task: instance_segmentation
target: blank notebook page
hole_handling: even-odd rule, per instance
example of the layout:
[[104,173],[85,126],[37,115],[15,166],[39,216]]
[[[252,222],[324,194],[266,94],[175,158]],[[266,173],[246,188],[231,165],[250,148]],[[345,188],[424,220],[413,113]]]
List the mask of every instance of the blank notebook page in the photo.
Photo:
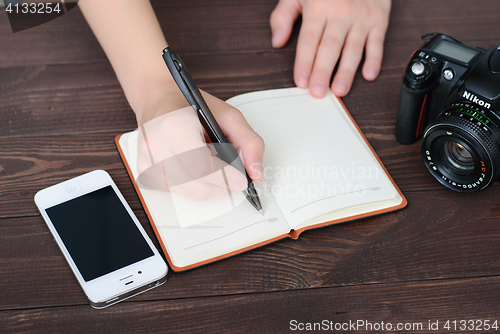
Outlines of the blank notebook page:
[[[217,206],[216,202],[225,200],[221,198],[217,198],[207,202],[197,202],[184,198],[184,203],[174,205],[171,193],[142,187],[137,181],[142,196],[146,206],[174,265],[181,267],[190,264],[202,261],[240,249],[242,245],[246,243],[250,245],[289,232],[289,227],[271,195],[260,197],[266,215],[263,216],[251,205],[246,200],[235,208],[214,218],[207,218],[203,211],[203,207],[213,205]],[[121,136],[120,142],[134,179],[137,180],[138,172],[136,167],[137,155],[137,130]],[[193,216],[198,216],[200,222],[183,228],[178,219],[184,215],[182,211],[190,211]]]
[[335,96],[331,93],[321,100],[310,96],[307,90],[291,88],[244,94],[228,100],[229,103],[239,109],[256,132],[263,137],[266,145],[264,165],[267,186],[265,190],[271,192],[290,226],[296,228],[313,219],[336,209],[348,207],[359,207],[366,203],[381,201],[400,197],[395,188]]

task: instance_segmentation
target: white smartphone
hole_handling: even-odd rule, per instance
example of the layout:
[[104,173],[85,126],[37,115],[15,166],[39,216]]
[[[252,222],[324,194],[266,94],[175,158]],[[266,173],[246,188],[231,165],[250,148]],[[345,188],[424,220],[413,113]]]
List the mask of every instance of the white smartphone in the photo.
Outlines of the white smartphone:
[[35,203],[91,304],[95,308],[104,308],[160,285],[166,281],[168,268],[162,257],[146,233],[108,173],[102,170],[96,170],[39,191],[35,196]]

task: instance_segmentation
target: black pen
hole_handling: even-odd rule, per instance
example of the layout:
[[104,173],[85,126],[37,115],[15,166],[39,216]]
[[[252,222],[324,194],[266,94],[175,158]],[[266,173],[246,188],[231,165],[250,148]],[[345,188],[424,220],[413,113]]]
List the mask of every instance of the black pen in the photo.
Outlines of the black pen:
[[201,122],[217,152],[219,158],[239,170],[246,176],[248,183],[248,188],[244,191],[248,201],[263,215],[263,209],[253,183],[236,151],[227,138],[221,129],[210,110],[179,56],[168,47],[163,50],[163,58],[176,83],[186,99],[195,110]]

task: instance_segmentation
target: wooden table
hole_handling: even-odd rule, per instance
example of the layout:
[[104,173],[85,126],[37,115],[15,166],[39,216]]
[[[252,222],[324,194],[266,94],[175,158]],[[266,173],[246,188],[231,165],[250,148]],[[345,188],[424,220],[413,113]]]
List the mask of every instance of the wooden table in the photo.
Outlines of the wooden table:
[[[469,45],[487,48],[500,41],[500,1],[476,1],[394,0],[385,47],[385,56],[380,77],[374,82],[365,82],[358,71],[351,93],[343,101],[409,201],[408,208],[395,213],[303,233],[298,240],[284,240],[225,260],[183,273],[171,272],[165,285],[104,310],[92,310],[33,202],[35,191],[94,169],[105,169],[110,173],[150,235],[154,235],[114,145],[114,136],[136,128],[135,119],[109,63],[78,9],[42,26],[13,34],[4,11],[0,12],[0,333],[107,333],[158,332],[275,333],[288,332],[308,323],[334,324],[365,323],[359,330],[387,329],[387,324],[410,326],[421,324],[424,333],[438,320],[440,332],[472,332],[460,330],[462,320],[483,320],[500,321],[500,189],[498,184],[475,194],[460,194],[444,188],[427,171],[420,156],[420,145],[403,146],[396,142],[393,131],[403,72],[409,56],[421,44],[420,35],[432,31],[446,33]],[[248,91],[293,86],[292,72],[298,28],[284,50],[271,49],[268,20],[276,0],[212,0],[158,1],[153,5],[170,44],[180,53],[200,87],[222,99]],[[450,331],[443,328],[449,319]]]

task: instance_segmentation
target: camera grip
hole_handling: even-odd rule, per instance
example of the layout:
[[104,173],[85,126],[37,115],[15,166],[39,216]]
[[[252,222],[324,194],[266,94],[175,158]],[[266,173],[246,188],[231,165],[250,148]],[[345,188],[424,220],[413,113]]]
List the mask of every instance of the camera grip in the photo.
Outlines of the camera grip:
[[402,144],[412,144],[418,140],[422,133],[424,124],[425,114],[425,105],[428,89],[424,90],[416,91],[404,84],[402,86],[399,104],[397,112],[395,131],[396,139]]

